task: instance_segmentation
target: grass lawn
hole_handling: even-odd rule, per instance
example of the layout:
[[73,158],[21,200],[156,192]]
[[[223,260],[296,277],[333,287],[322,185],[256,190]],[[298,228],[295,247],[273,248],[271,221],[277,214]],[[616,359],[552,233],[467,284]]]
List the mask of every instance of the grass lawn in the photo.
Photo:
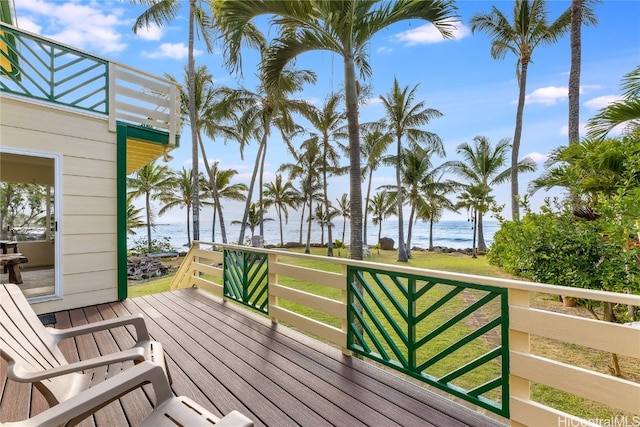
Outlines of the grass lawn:
[[[408,263],[398,263],[396,259],[397,255],[395,251],[380,251],[373,250],[372,255],[365,260],[377,263],[403,265],[419,268],[493,277],[514,278],[496,267],[489,264],[485,256],[481,256],[475,259],[469,256],[457,253],[449,254],[414,251]],[[569,364],[608,373],[609,354],[587,348],[559,342],[536,336],[531,336],[531,346],[533,353]],[[542,385],[532,384],[532,398],[557,409],[588,419],[609,419],[626,415],[632,418],[633,414],[624,414],[601,405]],[[587,311],[580,307],[572,308],[564,307],[556,296],[541,294],[533,296],[531,303],[532,307],[586,317],[590,317]],[[172,276],[166,276],[160,279],[129,285],[129,298],[169,290]],[[340,291],[298,280],[282,277],[281,284],[334,299],[340,300]],[[315,311],[286,301],[281,301],[283,306],[336,327],[340,327],[340,320],[325,313]],[[341,266],[335,263],[284,257],[283,262],[326,271],[341,272]],[[635,359],[620,357],[621,367],[627,379],[640,383],[640,367]],[[458,365],[469,357],[461,351],[457,351],[447,358],[453,366]],[[494,347],[486,343],[474,343],[474,347],[467,349],[477,354]],[[447,319],[448,314],[443,312],[433,317],[432,329]],[[486,379],[495,375],[497,367],[495,363],[486,370]],[[484,310],[490,319],[495,318],[495,305]],[[461,330],[457,330],[452,340],[472,329],[470,324],[465,331],[464,324]],[[326,249],[312,248],[312,255],[326,255]],[[164,262],[179,266],[182,259]],[[333,254],[337,257],[346,257],[345,250],[340,255],[336,249]],[[449,367],[440,365],[437,370],[446,372]],[[455,310],[462,306],[459,300],[452,306]],[[304,252],[304,249],[290,249],[291,252]],[[470,378],[474,383],[483,378]],[[499,400],[494,392],[491,398]],[[460,386],[468,386],[463,382]]]

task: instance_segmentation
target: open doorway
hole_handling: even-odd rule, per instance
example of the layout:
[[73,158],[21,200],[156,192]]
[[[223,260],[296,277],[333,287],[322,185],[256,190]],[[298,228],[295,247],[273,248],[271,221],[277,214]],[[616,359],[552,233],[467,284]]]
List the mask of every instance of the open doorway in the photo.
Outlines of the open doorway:
[[60,244],[58,236],[58,182],[57,174],[59,158],[55,154],[28,152],[3,148],[0,153],[0,255],[2,262],[0,269],[0,280],[4,283],[17,283],[25,295],[33,301],[45,300],[61,295],[58,257]]

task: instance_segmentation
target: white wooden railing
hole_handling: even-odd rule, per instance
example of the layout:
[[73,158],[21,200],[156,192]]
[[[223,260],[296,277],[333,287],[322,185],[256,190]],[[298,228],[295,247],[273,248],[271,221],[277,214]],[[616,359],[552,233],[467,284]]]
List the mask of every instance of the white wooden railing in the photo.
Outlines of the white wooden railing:
[[[549,338],[565,344],[577,345],[630,358],[640,364],[640,329],[631,326],[604,322],[580,316],[532,308],[533,295],[546,294],[556,297],[560,294],[571,297],[640,307],[640,296],[564,287],[545,284],[470,275],[345,259],[308,255],[292,252],[199,242],[194,243],[170,285],[172,290],[188,287],[197,286],[223,298],[223,254],[220,249],[228,249],[268,254],[269,264],[269,315],[274,322],[282,321],[341,347],[347,354],[346,266],[352,265],[432,277],[508,289],[509,347],[509,390],[510,422],[512,426],[557,426],[640,425],[640,384],[587,368],[574,366],[533,352],[531,346],[532,336]],[[607,406],[632,416],[613,420],[586,420],[531,399],[531,383],[545,385]],[[340,290],[341,301],[305,292],[282,285],[281,277],[294,278]],[[282,300],[291,301],[335,316],[341,320],[342,327],[338,328],[281,307]],[[291,259],[328,262],[342,266],[341,273],[333,273],[292,265]]]

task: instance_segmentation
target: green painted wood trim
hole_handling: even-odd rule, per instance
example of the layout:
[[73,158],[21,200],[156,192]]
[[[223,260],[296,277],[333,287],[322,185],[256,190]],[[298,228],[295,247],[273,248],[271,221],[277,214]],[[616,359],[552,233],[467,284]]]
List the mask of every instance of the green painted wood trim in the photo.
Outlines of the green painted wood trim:
[[[167,131],[161,130],[156,129],[140,125],[131,124],[127,123],[128,130],[127,131],[127,137],[129,138],[143,140],[147,142],[154,143],[162,145],[170,145],[169,134]],[[180,135],[176,135],[176,147],[180,146],[179,145]]]
[[117,268],[118,300],[126,299],[128,295],[127,253],[127,213],[126,208],[127,186],[127,176],[126,172],[128,125],[118,122],[116,130],[117,156],[117,175],[116,179],[117,197]]

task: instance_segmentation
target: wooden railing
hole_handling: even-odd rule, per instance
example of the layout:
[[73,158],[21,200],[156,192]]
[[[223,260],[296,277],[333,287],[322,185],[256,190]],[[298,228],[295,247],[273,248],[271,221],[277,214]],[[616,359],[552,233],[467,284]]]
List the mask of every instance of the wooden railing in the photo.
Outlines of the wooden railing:
[[4,23],[0,24],[0,89],[5,93],[70,108],[88,113],[109,116],[109,130],[115,133],[117,120],[158,129],[169,133],[169,145],[176,145],[176,136],[180,131],[180,112],[179,85],[168,80],[110,61],[23,30]]
[[[421,278],[431,286],[436,282],[461,286],[467,284],[469,289],[486,288],[504,289],[507,293],[507,302],[499,310],[508,312],[496,313],[505,319],[508,337],[504,337],[507,366],[504,386],[508,392],[508,402],[501,402],[504,410],[500,413],[510,420],[512,426],[551,426],[594,425],[640,425],[640,384],[586,367],[578,367],[533,351],[531,347],[532,336],[555,340],[564,348],[580,346],[633,359],[640,364],[640,329],[631,326],[604,322],[580,316],[532,308],[531,303],[534,297],[544,294],[635,306],[640,306],[640,296],[571,288],[513,280],[469,275],[344,259],[300,254],[292,252],[198,242],[194,242],[171,285],[172,290],[193,286],[197,286],[223,298],[228,298],[225,291],[225,261],[222,250],[266,255],[268,259],[268,304],[265,310],[274,322],[283,322],[342,348],[345,354],[350,354],[349,333],[349,309],[353,304],[353,296],[348,293],[348,270],[369,269],[382,270],[388,273]],[[586,420],[531,399],[533,383],[546,386],[613,408],[622,414],[632,414],[629,418],[609,420]],[[333,298],[302,290],[297,286],[286,285],[297,281],[311,284],[333,292]],[[293,304],[321,313],[328,317],[304,315],[291,308]],[[297,265],[329,264],[335,271],[331,272]],[[388,366],[392,367],[396,363],[391,361]]]

